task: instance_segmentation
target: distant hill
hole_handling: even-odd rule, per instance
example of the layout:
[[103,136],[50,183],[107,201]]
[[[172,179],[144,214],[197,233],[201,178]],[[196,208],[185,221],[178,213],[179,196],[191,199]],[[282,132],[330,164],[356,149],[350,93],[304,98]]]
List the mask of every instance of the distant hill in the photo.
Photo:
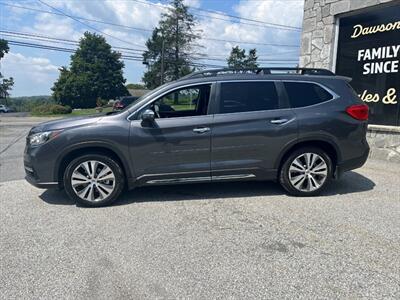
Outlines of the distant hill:
[[126,88],[129,89],[146,89],[145,85],[144,84],[130,83],[126,85]]
[[32,100],[35,101],[42,100],[47,101],[51,100],[51,96],[47,95],[41,95],[37,96],[27,96],[15,97],[11,97],[6,100],[11,101],[27,101],[25,100],[32,101]]
[[39,105],[49,103],[54,103],[54,101],[52,97],[47,95],[42,95],[44,96],[29,96],[15,97],[7,98],[7,100],[3,99],[0,100],[1,104],[5,104],[13,109],[18,112],[28,112],[32,111],[33,108]]

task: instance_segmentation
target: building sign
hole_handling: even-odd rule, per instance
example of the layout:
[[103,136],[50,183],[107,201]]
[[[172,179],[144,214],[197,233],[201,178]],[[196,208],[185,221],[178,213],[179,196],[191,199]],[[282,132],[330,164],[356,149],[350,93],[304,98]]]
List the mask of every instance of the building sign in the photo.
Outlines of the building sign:
[[368,11],[346,17],[341,17],[339,25],[339,31],[336,72],[339,75],[347,76],[353,78],[351,84],[363,101],[369,105],[370,109],[370,124],[374,124],[400,126],[400,6],[398,2],[395,6],[374,8]]

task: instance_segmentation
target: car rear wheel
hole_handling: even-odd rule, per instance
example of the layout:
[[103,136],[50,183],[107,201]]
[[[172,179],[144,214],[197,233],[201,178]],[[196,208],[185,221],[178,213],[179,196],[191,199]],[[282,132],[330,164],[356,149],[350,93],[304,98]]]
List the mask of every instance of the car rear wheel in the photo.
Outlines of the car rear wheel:
[[66,168],[64,175],[64,186],[68,196],[76,201],[76,202],[86,206],[102,206],[110,204],[117,200],[124,187],[124,174],[119,164],[111,158],[100,154],[89,154],[77,158],[71,161]]
[[290,154],[282,166],[280,174],[280,182],[281,184],[289,194],[297,196],[311,196],[318,195],[327,185],[332,177],[332,161],[329,156],[322,150],[318,148],[306,147],[297,150]]

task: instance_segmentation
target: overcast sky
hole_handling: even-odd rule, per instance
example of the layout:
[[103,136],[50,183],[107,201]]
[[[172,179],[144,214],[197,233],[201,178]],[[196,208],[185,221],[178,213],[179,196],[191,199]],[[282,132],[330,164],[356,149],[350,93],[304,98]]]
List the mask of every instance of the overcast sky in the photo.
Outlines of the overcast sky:
[[[197,29],[202,30],[203,39],[199,42],[200,46],[194,51],[213,58],[213,60],[202,60],[203,63],[225,65],[224,61],[216,60],[226,58],[232,46],[238,45],[245,49],[256,48],[264,66],[274,66],[282,60],[293,66],[298,57],[301,31],[292,27],[301,27],[303,11],[303,0],[186,0],[198,22]],[[112,46],[133,49],[143,49],[145,42],[160,19],[160,15],[168,4],[166,0],[48,0],[41,0],[59,10],[57,15],[4,5],[8,4],[52,12],[58,12],[37,0],[16,1],[2,0],[0,4],[0,30],[33,34],[78,41],[84,32],[97,30],[106,33],[106,39]],[[11,45],[10,51],[1,62],[1,73],[7,77],[14,77],[15,85],[11,96],[50,95],[51,87],[59,75],[58,67],[69,65],[71,54],[50,50],[29,48]],[[125,61],[124,74],[128,83],[139,83],[145,69],[141,61]],[[231,18],[222,15],[195,9],[196,8],[205,9],[265,22],[290,26],[285,29],[269,26],[265,23],[255,23],[247,20]],[[113,23],[146,30],[141,30],[81,20],[82,23],[60,14],[60,12],[72,16]],[[7,36],[0,32],[0,38],[37,44],[42,42]],[[74,48],[73,45],[45,42],[45,44],[57,47]],[[285,46],[258,45],[249,43],[289,45]],[[140,51],[133,55],[140,56]],[[149,2],[158,5],[148,5]],[[217,41],[212,39],[226,40]]]

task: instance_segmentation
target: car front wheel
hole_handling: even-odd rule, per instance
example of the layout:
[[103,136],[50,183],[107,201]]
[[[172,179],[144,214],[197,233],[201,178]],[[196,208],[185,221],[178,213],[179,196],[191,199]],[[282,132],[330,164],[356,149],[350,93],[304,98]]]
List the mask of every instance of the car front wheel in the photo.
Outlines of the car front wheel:
[[280,174],[280,182],[281,184],[289,194],[297,196],[313,196],[319,194],[327,185],[332,177],[332,162],[329,156],[322,150],[318,148],[308,147],[306,148],[299,149],[290,154],[282,166]]
[[111,158],[100,154],[89,154],[77,158],[71,161],[66,168],[64,175],[64,187],[69,197],[81,204],[87,206],[102,206],[110,204],[115,201],[121,193],[124,187],[124,174],[119,164]]

